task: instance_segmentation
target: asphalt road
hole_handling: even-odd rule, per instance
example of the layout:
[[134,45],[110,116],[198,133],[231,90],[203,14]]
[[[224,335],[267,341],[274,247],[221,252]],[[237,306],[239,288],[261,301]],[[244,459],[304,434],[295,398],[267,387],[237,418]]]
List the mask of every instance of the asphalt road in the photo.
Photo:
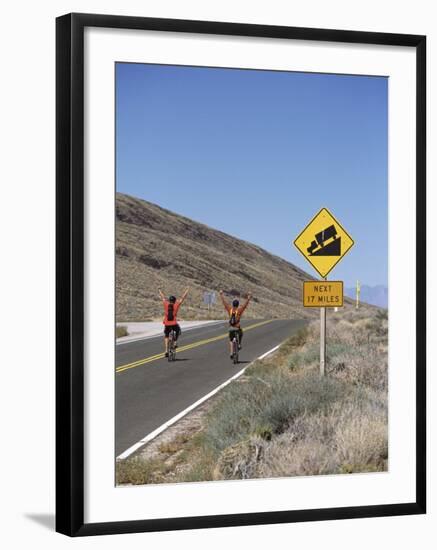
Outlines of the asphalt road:
[[304,325],[305,320],[248,320],[241,324],[244,331],[243,348],[240,354],[240,365],[234,365],[229,358],[229,348],[227,334],[228,326],[227,322],[201,327],[187,331],[180,337],[176,361],[170,362],[162,357],[163,341],[162,336],[116,345],[116,456],[118,456],[147,435],[226,381],[252,361],[284,340]]

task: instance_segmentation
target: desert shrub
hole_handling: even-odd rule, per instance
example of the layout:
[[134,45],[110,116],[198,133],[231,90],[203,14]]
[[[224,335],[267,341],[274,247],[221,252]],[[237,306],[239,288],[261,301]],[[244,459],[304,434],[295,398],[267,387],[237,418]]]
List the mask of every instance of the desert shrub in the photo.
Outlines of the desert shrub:
[[180,464],[185,464],[186,468],[179,468],[174,479],[175,482],[196,482],[209,481],[213,480],[214,469],[216,466],[216,458],[203,444],[203,434],[197,434],[192,442],[191,448],[186,451],[185,454],[181,455]]
[[116,338],[120,338],[128,335],[127,327],[125,326],[117,326],[116,329]]
[[352,311],[348,312],[348,318],[330,324],[327,343],[328,376],[319,378],[317,366],[319,358],[318,323],[313,323],[306,328],[305,337],[299,349],[290,344],[278,355],[276,369],[260,361],[244,382],[230,387],[218,406],[213,410],[205,432],[205,444],[217,458],[213,479],[256,477],[267,477],[381,471],[387,468],[387,360],[384,331],[385,315],[369,317],[369,311]]
[[210,462],[200,459],[193,462],[188,470],[176,476],[175,481],[178,482],[194,482],[213,481],[213,470],[216,464],[215,461]]
[[381,321],[388,320],[388,309],[384,309],[380,308],[376,313],[376,318]]
[[213,479],[217,480],[222,479],[246,479],[256,477],[258,462],[262,459],[262,455],[265,444],[264,440],[255,436],[247,440],[241,441],[223,450],[218,459],[213,472]]
[[253,376],[243,383],[230,384],[215,408],[209,413],[204,434],[206,446],[218,455],[225,449],[254,434],[259,436],[263,433],[281,433],[298,415],[318,409],[323,410],[328,404],[345,395],[347,388],[340,380],[326,377],[322,379],[316,374],[310,374],[306,376],[290,378],[289,374],[281,372],[274,372],[261,378]]
[[379,416],[360,416],[352,413],[345,421],[339,424],[334,437],[337,459],[340,468],[345,465],[352,466],[356,464],[358,471],[363,471],[365,466],[371,464],[377,466],[387,459],[388,452],[387,435],[387,425],[385,419]]
[[158,483],[164,470],[162,461],[158,460],[147,460],[140,457],[136,457],[116,462],[116,485],[127,484],[140,485],[150,483]]
[[340,341],[336,341],[332,342],[328,341],[326,348],[327,364],[332,363],[336,357],[342,354],[349,352],[351,345],[347,343]]
[[385,470],[387,463],[387,423],[386,408],[362,391],[358,390],[344,400],[340,400],[324,411],[317,411],[310,415],[305,415],[299,418],[284,432],[270,442],[264,445],[262,459],[257,466],[256,477],[267,477],[348,473]]
[[347,389],[345,385],[336,379],[327,377],[322,378],[316,373],[312,373],[306,376],[298,377],[294,380],[290,380],[286,386],[278,386],[267,403],[264,412],[265,420],[274,426],[276,432],[280,432],[291,423],[299,415],[305,412],[309,413],[317,409],[322,411],[331,403],[343,396]]
[[283,345],[283,350],[286,351],[290,348],[288,347],[294,348],[303,346],[306,342],[309,336],[309,330],[308,326],[304,326],[304,327],[300,329],[293,335],[286,340]]
[[329,363],[330,372],[347,381],[356,384],[363,384],[382,391],[387,391],[388,381],[387,356],[386,351],[375,344],[372,343],[361,346],[353,345],[350,348],[338,353]]
[[273,435],[272,427],[269,425],[260,425],[255,428],[253,435],[267,441],[269,441],[272,439]]
[[306,345],[303,349],[297,351],[289,356],[287,363],[289,369],[293,370],[316,363],[319,359],[320,353],[320,347],[318,343],[312,341]]
[[[320,346],[318,341],[314,342],[307,343],[307,345],[304,349],[297,351],[289,356],[287,360],[287,365],[289,369],[293,371],[306,366],[319,363],[320,354]],[[347,353],[353,344],[337,340],[333,340],[332,338],[327,341],[327,362],[328,364],[332,363],[337,356],[343,353]]]
[[256,476],[264,478],[297,476],[304,475],[318,475],[331,473],[333,469],[333,464],[332,450],[326,445],[321,445],[320,441],[307,439],[295,441],[289,433],[280,435],[269,447],[264,450],[263,460],[258,465]]

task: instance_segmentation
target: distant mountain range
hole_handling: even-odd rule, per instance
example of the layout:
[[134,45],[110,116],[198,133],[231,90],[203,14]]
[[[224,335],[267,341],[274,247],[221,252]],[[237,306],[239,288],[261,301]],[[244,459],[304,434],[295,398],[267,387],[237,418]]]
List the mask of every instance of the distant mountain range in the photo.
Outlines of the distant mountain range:
[[[381,285],[371,286],[365,285],[361,285],[360,300],[369,304],[384,308],[388,308],[388,287]],[[354,299],[356,298],[356,288],[345,288],[344,293],[347,296]]]
[[[245,315],[246,318],[265,318],[316,317],[320,311],[302,307],[302,281],[314,279],[301,269],[253,244],[209,227],[143,200],[117,193],[116,200],[116,297],[117,321],[129,321],[159,319],[162,315],[162,305],[158,296],[158,287],[166,294],[180,295],[188,285],[191,290],[179,316],[183,319],[224,318],[224,310],[218,295],[218,290],[223,289],[228,300],[238,297],[243,300],[248,292],[253,293],[253,299]],[[204,302],[205,291],[216,292],[216,302],[208,307]]]

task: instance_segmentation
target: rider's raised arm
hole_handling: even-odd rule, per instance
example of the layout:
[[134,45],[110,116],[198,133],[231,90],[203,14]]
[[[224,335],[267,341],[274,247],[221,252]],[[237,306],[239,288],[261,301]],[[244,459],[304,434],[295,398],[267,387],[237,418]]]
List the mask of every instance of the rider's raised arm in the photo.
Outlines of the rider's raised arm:
[[189,291],[189,287],[187,287],[179,301],[180,304],[182,304],[186,298]]
[[163,302],[165,302],[165,297],[161,289],[160,288],[158,289],[159,295],[160,297]]
[[241,314],[246,309],[252,297],[253,296],[249,293],[245,302],[241,307]]
[[220,290],[219,293],[220,297],[225,308],[229,313],[230,309],[230,305],[227,303],[225,297],[224,299],[224,295],[223,290]]

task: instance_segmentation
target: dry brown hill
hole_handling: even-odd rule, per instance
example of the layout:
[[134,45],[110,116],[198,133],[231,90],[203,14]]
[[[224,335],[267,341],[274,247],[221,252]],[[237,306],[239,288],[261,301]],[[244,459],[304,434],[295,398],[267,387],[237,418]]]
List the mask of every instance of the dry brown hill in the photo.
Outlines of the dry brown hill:
[[[319,312],[301,306],[302,280],[312,278],[292,264],[256,246],[142,200],[118,193],[116,199],[116,257],[117,321],[133,321],[161,318],[162,306],[158,297],[158,288],[161,287],[166,295],[170,294],[180,295],[186,286],[190,286],[191,291],[180,313],[182,319],[224,318],[224,311],[218,296],[218,290],[223,289],[229,298],[236,296],[245,296],[250,291],[254,298],[246,313],[246,318],[273,318],[312,317]],[[209,312],[203,302],[203,292],[208,291],[217,291],[217,303]]]

